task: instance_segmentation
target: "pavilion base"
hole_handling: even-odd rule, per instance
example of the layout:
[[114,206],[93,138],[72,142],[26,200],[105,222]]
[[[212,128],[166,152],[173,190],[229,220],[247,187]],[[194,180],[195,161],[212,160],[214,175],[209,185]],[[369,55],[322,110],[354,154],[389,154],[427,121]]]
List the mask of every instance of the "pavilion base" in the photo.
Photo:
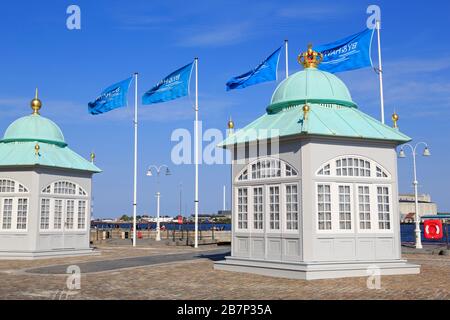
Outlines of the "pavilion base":
[[64,257],[82,256],[91,255],[100,255],[100,251],[96,250],[92,248],[80,249],[72,249],[56,249],[52,250],[32,251],[0,251],[0,260],[25,260],[44,259]]
[[259,260],[254,260],[232,257],[226,257],[226,260],[215,262],[214,269],[218,270],[239,272],[250,273],[267,276],[294,279],[310,280],[355,277],[367,277],[372,274],[369,270],[375,267],[380,269],[380,275],[395,275],[420,274],[420,265],[409,264],[406,260],[367,261],[349,262],[302,262],[298,263],[278,262]]

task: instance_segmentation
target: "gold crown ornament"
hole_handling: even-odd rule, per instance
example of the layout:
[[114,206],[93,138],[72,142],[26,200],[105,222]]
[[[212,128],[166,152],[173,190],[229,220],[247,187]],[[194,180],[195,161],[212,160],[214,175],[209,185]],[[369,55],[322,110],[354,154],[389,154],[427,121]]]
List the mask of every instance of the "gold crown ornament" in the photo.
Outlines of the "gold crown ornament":
[[319,52],[314,51],[312,48],[312,44],[308,44],[308,48],[306,52],[299,54],[297,59],[299,63],[300,64],[304,66],[304,68],[317,68],[317,67],[323,60],[323,54]]

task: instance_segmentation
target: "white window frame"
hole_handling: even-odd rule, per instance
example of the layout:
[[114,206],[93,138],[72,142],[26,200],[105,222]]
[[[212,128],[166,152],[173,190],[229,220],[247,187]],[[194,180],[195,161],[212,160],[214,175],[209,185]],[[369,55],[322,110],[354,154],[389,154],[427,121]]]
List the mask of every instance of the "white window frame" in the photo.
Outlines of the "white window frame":
[[[51,222],[52,230],[55,231],[61,231],[65,229],[65,209],[64,211],[65,205],[65,201],[64,199],[54,198],[52,199],[51,200],[51,206],[50,204],[51,212]],[[56,205],[56,201],[61,201],[61,212],[60,223],[60,227],[58,228],[55,227],[55,221]]]
[[[51,229],[52,229],[52,208],[51,204],[52,204],[51,198],[43,197],[41,197],[39,203],[39,229],[42,231],[47,231]],[[42,215],[43,211],[42,210],[44,201],[48,201],[48,228],[42,228],[42,221],[43,217]]]
[[[333,188],[333,183],[331,189],[335,194],[334,198],[336,199],[335,211],[333,215],[333,206],[331,207],[332,211],[332,226],[335,225],[335,230],[338,230],[339,233],[354,233],[355,228],[354,223],[355,225],[355,218],[354,191],[353,184],[336,182],[334,185],[334,191]],[[340,222],[341,222],[340,215],[340,204],[341,206],[340,198],[339,187],[349,187],[350,207],[350,229],[341,229]],[[332,205],[333,203],[333,194],[332,196]]]
[[[17,231],[24,231],[28,229],[29,220],[30,204],[29,198],[25,197],[18,197],[17,199],[16,218],[16,222],[15,226]],[[25,219],[25,228],[18,228],[19,208],[19,201],[21,200],[25,200],[26,204]]]
[[[376,208],[375,206],[376,214],[377,228],[380,234],[381,233],[392,233],[393,231],[393,221],[394,223],[393,216],[394,211],[393,207],[392,186],[387,184],[374,184],[374,192],[376,196],[375,200],[376,202]],[[388,229],[383,229],[379,228],[379,221],[378,200],[378,193],[377,188],[379,187],[386,188],[388,189],[389,203],[389,209],[390,207],[389,214],[389,218],[390,228]]]
[[[28,232],[30,220],[30,198],[23,194],[25,196],[21,196],[21,194],[9,194],[8,196],[4,196],[0,197],[0,233],[24,233]],[[17,227],[18,207],[18,203],[19,199],[27,199],[27,212],[26,229],[18,229]],[[7,199],[12,199],[11,229],[3,229],[3,218],[4,200]]]
[[[284,203],[283,199],[284,195],[283,188],[282,189],[283,184],[269,184],[265,186],[266,192],[266,213],[265,217],[266,221],[265,223],[266,225],[265,229],[267,233],[278,234],[283,232],[284,217],[283,216],[283,203]],[[279,199],[278,204],[279,208],[278,212],[279,216],[279,228],[277,229],[271,229],[270,208],[270,188],[272,187],[278,187],[279,193],[278,192]]]
[[[316,228],[316,232],[319,233],[333,233],[337,230],[332,230],[334,229],[333,218],[333,205],[332,205],[334,200],[333,197],[333,183],[329,182],[316,182],[315,185],[314,197],[315,215],[314,221],[315,221]],[[328,185],[330,188],[330,203],[331,209],[330,207],[331,217],[331,229],[319,229],[319,204],[318,200],[319,196],[319,192],[318,189],[319,185],[323,185],[324,186]]]
[[[281,220],[283,220],[283,227],[282,229],[284,233],[287,233],[298,234],[300,229],[301,215],[301,206],[300,187],[298,183],[283,183],[282,186],[283,197],[281,202],[282,210],[282,216]],[[287,226],[288,221],[287,218],[287,192],[286,190],[288,186],[295,186],[297,190],[296,196],[297,200],[296,205],[297,203],[297,228],[295,229],[288,229]]]
[[[249,207],[250,209],[252,205],[252,198],[251,187],[247,186],[243,186],[241,187],[235,187],[235,200],[236,198],[235,205],[235,223],[235,231],[238,232],[248,232],[252,229],[249,228],[253,222],[251,218],[252,212],[249,211]],[[246,189],[247,191],[247,212],[246,210],[247,218],[247,228],[240,228],[239,225],[239,189]]]
[[[77,200],[76,203],[76,207],[77,214],[76,212],[77,220],[77,230],[84,230],[86,229],[87,215],[87,211],[88,209],[87,204],[87,200]],[[84,222],[82,227],[80,229],[80,203],[84,203],[84,211],[83,216]]]
[[[355,193],[355,200],[356,230],[360,233],[372,233],[379,230],[377,226],[378,221],[376,216],[377,212],[375,212],[376,208],[376,196],[374,193],[375,188],[373,184],[367,184],[359,183],[355,185],[354,191]],[[360,226],[361,218],[360,220],[359,201],[359,187],[369,187],[369,192],[370,220],[369,220],[371,228],[369,229],[362,229]]]
[[[251,225],[249,229],[250,229],[252,233],[263,233],[266,228],[266,205],[267,201],[266,196],[266,190],[264,186],[265,185],[255,185],[250,187],[251,191],[251,199],[249,199],[249,204],[251,201],[251,207],[249,211],[249,217],[251,214]],[[255,200],[254,202],[255,192],[253,191],[257,188],[262,190],[262,225],[262,229],[256,229],[254,223],[255,225],[255,210],[254,212]]]

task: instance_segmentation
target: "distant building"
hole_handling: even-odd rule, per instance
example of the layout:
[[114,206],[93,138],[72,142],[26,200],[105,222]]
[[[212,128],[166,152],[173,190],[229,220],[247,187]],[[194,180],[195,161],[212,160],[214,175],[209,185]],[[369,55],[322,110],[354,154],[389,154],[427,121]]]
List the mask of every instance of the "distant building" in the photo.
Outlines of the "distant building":
[[[151,222],[153,223],[157,222],[157,218],[155,217],[143,217],[142,216],[141,221],[147,222]],[[175,218],[171,217],[160,217],[159,220],[161,222],[168,223],[173,222]]]
[[217,214],[217,216],[223,218],[227,218],[231,219],[232,214],[231,210],[219,210]]
[[[404,194],[399,196],[399,207],[401,220],[405,222],[415,222],[415,196],[412,194]],[[432,202],[430,195],[426,194],[418,195],[419,209],[419,216],[432,215],[438,215],[436,203]]]

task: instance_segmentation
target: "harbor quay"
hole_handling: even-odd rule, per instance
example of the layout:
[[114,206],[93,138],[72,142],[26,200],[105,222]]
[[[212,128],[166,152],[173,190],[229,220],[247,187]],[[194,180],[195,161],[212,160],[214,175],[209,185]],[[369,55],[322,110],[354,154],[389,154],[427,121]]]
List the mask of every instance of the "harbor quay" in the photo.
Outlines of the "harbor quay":
[[[5,299],[84,300],[115,299],[125,300],[130,299],[150,300],[161,299],[186,299],[201,300],[208,299],[231,300],[243,299],[247,300],[272,299],[335,299],[342,300],[355,299],[370,300],[385,299],[390,300],[409,299],[433,300],[450,298],[450,256],[440,255],[428,245],[420,252],[412,248],[404,248],[404,257],[413,263],[421,264],[421,273],[417,275],[382,276],[377,287],[367,287],[371,277],[358,277],[309,281],[262,276],[262,275],[214,270],[213,265],[215,260],[219,260],[230,251],[230,246],[204,245],[197,249],[187,246],[147,245],[143,239],[135,248],[131,248],[127,239],[112,244],[104,243],[96,245],[94,250],[98,255],[30,260],[0,260],[0,298]],[[79,288],[68,289],[67,282],[69,276],[66,272],[69,266],[80,268]]]

